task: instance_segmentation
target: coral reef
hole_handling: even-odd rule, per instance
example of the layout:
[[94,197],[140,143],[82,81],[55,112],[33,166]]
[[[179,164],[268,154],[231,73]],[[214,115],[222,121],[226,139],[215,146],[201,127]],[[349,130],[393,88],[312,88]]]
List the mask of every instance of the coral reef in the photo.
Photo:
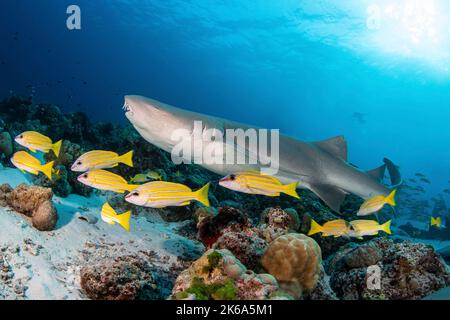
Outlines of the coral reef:
[[145,260],[135,256],[121,256],[102,264],[102,262],[82,268],[81,273],[81,287],[89,298],[99,300],[126,300],[159,299],[163,298],[158,290],[157,285],[152,274],[152,268]]
[[278,284],[274,277],[268,274],[256,274],[252,271],[248,270],[231,252],[225,249],[218,250],[210,249],[205,254],[179,275],[175,283],[172,294],[172,299],[188,299],[204,300],[208,299],[221,300],[226,300],[245,299],[250,300],[267,299],[276,292],[278,291]]
[[13,144],[11,136],[9,133],[10,132],[4,132],[0,133],[0,154],[2,154],[6,157],[8,157],[12,155],[13,151]]
[[[331,256],[327,263],[327,270],[330,275],[330,284],[339,298],[344,299],[418,299],[448,285],[450,281],[450,275],[444,262],[434,250],[429,246],[408,241],[396,242],[383,238],[378,238],[364,245],[358,246],[354,244],[347,245],[340,249],[335,255]],[[380,268],[380,288],[368,286],[368,267],[375,265]]]
[[[169,271],[156,268],[152,261],[153,253],[142,255],[121,254],[112,257],[105,253],[86,263],[81,269],[81,288],[90,299],[161,299],[169,296],[173,299],[338,299],[418,299],[450,283],[445,265],[431,248],[424,245],[407,242],[395,242],[376,236],[359,239],[324,237],[318,234],[307,238],[312,218],[320,224],[339,218],[350,220],[361,204],[361,198],[347,196],[339,215],[331,211],[322,201],[309,191],[301,190],[301,200],[284,195],[273,197],[243,194],[212,184],[210,191],[211,208],[201,207],[195,202],[183,207],[156,209],[136,207],[124,201],[123,196],[108,192],[98,192],[78,182],[77,173],[70,170],[73,161],[86,151],[95,149],[112,150],[121,154],[134,149],[134,167],[118,166],[110,170],[127,179],[150,170],[158,171],[162,179],[185,184],[195,190],[211,181],[215,181],[220,177],[196,165],[173,164],[168,153],[146,142],[130,124],[92,123],[84,113],[63,113],[59,107],[51,104],[35,104],[30,98],[11,97],[0,102],[0,162],[11,167],[9,159],[14,147],[12,138],[23,131],[34,130],[53,138],[64,140],[58,159],[51,151],[43,156],[45,161],[55,161],[55,173],[52,181],[41,175],[31,176],[33,183],[41,187],[29,187],[22,185],[13,190],[9,185],[0,185],[0,206],[8,206],[29,218],[33,226],[40,230],[51,230],[55,228],[58,216],[52,201],[52,196],[66,197],[73,193],[88,197],[93,192],[106,198],[112,206],[122,212],[133,209],[133,214],[151,219],[157,213],[165,222],[179,222],[175,231],[187,238],[200,241],[207,250],[202,256],[201,248],[181,255],[185,259]],[[450,239],[448,229],[425,231],[407,225],[400,227],[412,236],[431,239]],[[382,276],[381,290],[367,289],[367,268],[374,265],[380,266]],[[77,212],[74,216],[86,222],[82,225],[87,228],[98,228],[96,216]],[[5,264],[5,271],[0,270],[0,277],[11,283],[8,265],[0,259],[0,266]],[[25,238],[26,251],[38,254],[40,249]],[[25,287],[18,285],[17,296],[24,297]],[[448,260],[449,250],[441,252]],[[161,283],[159,278],[164,272],[165,282]],[[99,246],[93,245],[93,251],[98,250]],[[324,270],[322,260],[326,261]]]
[[269,208],[265,209],[261,215],[260,222],[261,224],[265,224],[271,228],[277,228],[284,229],[290,231],[297,231],[300,226],[300,222],[299,217],[296,210],[292,208],[282,209],[279,207],[274,208]]
[[280,287],[291,294],[295,297],[301,297],[303,293],[313,290],[317,284],[320,274],[322,258],[320,248],[316,242],[311,238],[302,234],[297,234],[291,233],[279,237],[272,242],[264,254],[261,261],[264,269],[274,276],[278,280]]
[[35,186],[28,186],[24,184],[19,185],[17,188],[13,189],[8,185],[4,185],[0,186],[0,204],[3,206],[8,206],[17,212],[22,214],[31,219],[32,226],[41,231],[49,231],[54,229],[56,225],[58,217],[56,209],[53,205],[52,200],[53,194],[52,189]]
[[219,209],[219,210],[217,215],[209,215],[205,217],[199,222],[197,226],[198,230],[197,237],[207,248],[211,247],[223,233],[223,229],[228,226],[234,224],[239,226],[243,228],[250,225],[248,218],[240,210],[230,207],[223,207]]
[[252,270],[260,269],[260,260],[265,251],[268,246],[268,242],[261,238],[257,229],[253,228],[248,228],[242,229],[238,227],[236,228],[237,225],[232,225],[222,230],[222,235],[217,239],[212,248],[219,249],[227,249],[233,253],[246,267]]

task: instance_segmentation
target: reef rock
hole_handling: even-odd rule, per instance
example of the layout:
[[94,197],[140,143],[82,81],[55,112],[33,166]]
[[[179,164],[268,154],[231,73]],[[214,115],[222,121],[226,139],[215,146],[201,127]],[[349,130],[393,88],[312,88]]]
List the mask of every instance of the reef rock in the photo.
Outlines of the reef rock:
[[216,249],[227,249],[233,253],[248,269],[255,270],[260,267],[260,261],[263,254],[268,246],[268,242],[261,238],[257,228],[246,228],[242,229],[237,225],[232,225],[222,230],[222,235],[217,240],[212,247]]
[[9,206],[8,205],[8,196],[13,190],[13,188],[8,184],[4,184],[0,185],[0,206],[3,207]]
[[34,186],[29,186],[22,184],[13,190],[9,185],[2,185],[0,188],[0,202],[7,205],[17,212],[31,218],[32,225],[37,229],[41,231],[48,231],[53,230],[56,225],[58,217],[56,209],[53,205],[52,201],[53,193],[51,189]]
[[332,289],[330,285],[330,278],[325,272],[321,266],[320,276],[319,274],[319,279],[315,288],[304,295],[303,299],[308,300],[338,300],[337,296],[336,295]]
[[86,266],[81,269],[81,280],[80,278],[81,287],[85,293],[90,299],[103,300],[123,300],[160,299],[164,298],[160,294],[152,274],[152,268],[144,259],[129,255],[129,256],[116,257],[112,261],[108,260]]
[[261,216],[260,221],[261,224],[265,224],[271,228],[277,228],[284,229],[290,231],[297,231],[300,226],[300,222],[299,217],[296,210],[292,208],[282,209],[279,207],[274,208],[268,208],[264,210]]
[[278,284],[274,277],[268,274],[256,274],[252,271],[248,270],[231,252],[225,249],[218,250],[210,249],[201,257],[179,275],[175,283],[172,294],[172,299],[188,299],[205,300],[209,299],[220,300],[227,300],[244,299],[248,300],[267,299],[275,295],[278,290]]
[[44,188],[36,186],[28,186],[25,184],[21,184],[10,193],[8,197],[8,205],[14,210],[27,216],[31,217],[33,213],[43,202],[48,201],[52,199],[53,193],[50,188]]
[[240,210],[230,207],[224,207],[220,208],[217,215],[209,215],[205,217],[198,223],[197,228],[198,228],[197,237],[207,248],[211,247],[223,233],[223,231],[227,226],[235,224],[240,226],[242,230],[246,226],[250,226],[248,219]]
[[2,153],[7,157],[11,156],[13,152],[13,144],[11,136],[9,133],[10,132],[4,132],[0,134],[0,154],[2,154]]
[[[330,285],[339,298],[346,299],[418,299],[450,284],[450,276],[445,263],[434,250],[431,246],[407,241],[397,242],[384,238],[379,238],[360,246],[353,244],[346,245],[327,261],[327,270],[330,275]],[[369,271],[368,266],[373,270],[379,270],[379,278],[373,278],[377,275]]]
[[297,298],[301,297],[303,293],[313,290],[316,286],[320,275],[322,258],[320,248],[316,242],[311,238],[302,234],[291,233],[279,237],[272,242],[264,254],[261,261],[263,266],[266,271],[274,276],[278,281],[281,288],[292,295]]

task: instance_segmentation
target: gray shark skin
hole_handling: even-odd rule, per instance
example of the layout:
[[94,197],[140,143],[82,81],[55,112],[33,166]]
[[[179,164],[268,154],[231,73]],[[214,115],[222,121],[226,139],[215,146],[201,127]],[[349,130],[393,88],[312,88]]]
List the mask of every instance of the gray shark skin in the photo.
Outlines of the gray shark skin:
[[[364,199],[368,199],[378,195],[388,196],[390,189],[381,183],[387,166],[390,173],[395,172],[396,177],[392,184],[400,184],[398,169],[391,161],[386,159],[384,165],[368,172],[361,171],[354,166],[347,163],[347,147],[345,139],[341,136],[336,137],[320,142],[303,142],[287,136],[280,135],[279,146],[279,171],[275,176],[283,183],[299,182],[299,188],[309,189],[325,202],[329,207],[338,212],[341,204],[348,193],[354,194]],[[259,128],[178,108],[145,97],[129,95],[125,97],[124,113],[134,127],[145,140],[170,153],[177,142],[171,139],[173,132],[181,128],[191,132],[190,138],[195,139],[193,132],[194,121],[202,121],[204,130],[214,128],[223,132],[227,129],[238,129]],[[267,166],[259,162],[255,164],[202,164],[204,168],[223,176],[241,171],[258,170]],[[226,145],[225,137],[223,142],[225,153],[229,150],[244,152],[249,156],[257,154],[257,150],[251,150],[237,143],[233,145]],[[203,148],[208,147],[204,142]]]

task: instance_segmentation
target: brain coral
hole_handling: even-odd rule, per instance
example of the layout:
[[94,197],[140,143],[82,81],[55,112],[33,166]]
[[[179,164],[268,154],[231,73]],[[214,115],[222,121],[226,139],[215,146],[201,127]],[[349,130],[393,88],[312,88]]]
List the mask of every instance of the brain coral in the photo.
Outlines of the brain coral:
[[313,290],[317,283],[321,270],[322,257],[320,248],[316,242],[311,238],[302,234],[289,233],[275,239],[270,245],[264,254],[261,261],[264,268],[278,280],[281,288],[297,298],[301,297],[303,292]]

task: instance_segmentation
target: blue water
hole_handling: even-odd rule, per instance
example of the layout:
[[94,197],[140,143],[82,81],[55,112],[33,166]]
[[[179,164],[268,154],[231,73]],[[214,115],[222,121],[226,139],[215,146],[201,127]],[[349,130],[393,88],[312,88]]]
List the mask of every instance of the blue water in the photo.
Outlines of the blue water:
[[[124,94],[140,94],[181,107],[270,128],[280,128],[282,132],[304,140],[317,140],[344,133],[348,141],[350,162],[368,170],[379,165],[385,155],[399,164],[404,176],[411,176],[416,172],[423,172],[432,180],[428,195],[433,195],[449,187],[450,173],[450,37],[449,6],[444,0],[336,1],[301,0],[228,1],[119,0],[103,1],[81,0],[2,0],[0,6],[1,71],[0,82],[0,97],[16,94],[33,94],[35,102],[57,103],[66,111],[86,111],[94,120],[126,122],[121,109]],[[82,30],[70,31],[66,28],[66,7],[71,4],[79,4],[82,14]],[[378,10],[378,16],[373,23],[374,10]],[[362,114],[362,119],[356,119],[355,112]]]

